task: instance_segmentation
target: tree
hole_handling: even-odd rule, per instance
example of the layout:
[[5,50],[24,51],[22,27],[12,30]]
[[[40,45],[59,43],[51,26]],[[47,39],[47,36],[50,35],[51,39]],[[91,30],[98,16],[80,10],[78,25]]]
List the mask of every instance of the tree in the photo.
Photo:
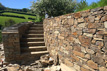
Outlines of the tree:
[[4,7],[0,2],[0,10],[4,10],[5,9],[5,5]]
[[88,7],[88,2],[87,4],[86,0],[81,0],[78,4],[77,2],[76,10],[78,11],[83,9],[87,7]]
[[26,8],[23,8],[22,11],[24,12],[28,12],[30,10]]
[[31,11],[32,9],[35,13],[36,14],[41,15],[39,16],[43,16],[47,13],[49,16],[49,17],[53,16],[57,16],[69,13],[74,12],[75,6],[76,4],[77,3],[71,0],[40,0],[36,2],[32,2]]

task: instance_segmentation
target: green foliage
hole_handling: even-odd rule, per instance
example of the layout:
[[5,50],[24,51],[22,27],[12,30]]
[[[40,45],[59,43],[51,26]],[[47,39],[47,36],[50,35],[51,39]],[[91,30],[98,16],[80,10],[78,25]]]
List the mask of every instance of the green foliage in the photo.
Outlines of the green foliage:
[[40,16],[37,16],[36,19],[35,23],[36,22],[42,22],[44,17]]
[[101,0],[96,3],[94,1],[92,4],[87,7],[86,7],[82,9],[78,11],[81,11],[91,9],[97,8],[98,7],[102,7],[107,5],[107,0]]
[[70,0],[39,0],[41,1],[33,2],[31,8],[35,14],[37,14],[41,16],[43,16],[47,13],[49,16],[49,17],[53,16],[57,16],[69,13],[74,12],[75,6],[76,3],[74,1]]
[[88,2],[87,4],[86,0],[82,0],[78,3],[77,3],[76,7],[76,11],[79,11],[87,7],[88,7]]
[[5,27],[8,27],[12,25],[16,24],[14,20],[13,19],[9,19],[5,21]]

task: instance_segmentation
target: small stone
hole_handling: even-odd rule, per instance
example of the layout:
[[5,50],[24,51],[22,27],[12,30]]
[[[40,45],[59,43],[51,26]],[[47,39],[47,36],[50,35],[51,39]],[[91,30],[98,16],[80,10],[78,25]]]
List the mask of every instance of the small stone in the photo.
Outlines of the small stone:
[[58,36],[59,39],[64,39],[64,37],[62,36]]
[[83,53],[76,51],[73,50],[73,53],[78,56],[83,57],[84,57],[84,53]]
[[98,69],[98,65],[94,62],[91,60],[90,59],[87,63],[89,67],[90,67],[94,69]]
[[76,13],[74,15],[75,18],[80,18],[81,16],[80,12]]
[[107,27],[107,22],[104,22],[104,25],[106,29]]
[[87,53],[85,48],[81,46],[81,50],[83,53]]
[[84,33],[83,35],[87,36],[88,37],[93,37],[93,35],[92,34]]
[[80,66],[76,64],[74,64],[74,68],[78,71],[80,71]]
[[107,6],[104,6],[104,10],[107,10]]
[[99,67],[99,71],[107,71],[107,69],[104,67]]
[[86,24],[84,23],[82,23],[78,25],[78,27],[83,28],[84,28]]
[[64,63],[68,66],[72,67],[73,65],[72,61],[71,63],[70,60],[66,58],[64,61]]
[[61,71],[75,71],[77,70],[73,67],[69,67],[66,65],[62,63],[61,64]]
[[81,42],[82,46],[86,47],[89,46],[90,46],[91,42],[91,38],[86,36],[79,36],[79,41]]
[[88,26],[88,28],[95,29],[97,25],[95,24],[97,23],[89,23]]
[[51,71],[51,69],[50,68],[46,68],[46,69],[43,70],[45,71]]
[[81,67],[81,71],[89,71],[91,70]]
[[94,19],[96,20],[100,20],[101,16],[98,16]]
[[69,25],[73,25],[74,23],[74,19],[68,19],[68,23]]
[[84,22],[84,19],[83,18],[79,18],[78,21],[78,23],[80,23]]
[[85,13],[82,13],[83,18],[84,17],[89,16]]
[[93,50],[86,48],[86,51],[90,54],[94,54],[95,52]]
[[102,22],[107,21],[107,15],[103,17],[101,19]]
[[85,58],[90,59],[90,55],[88,53],[87,55],[86,53]]
[[95,16],[90,16],[88,17],[90,22],[94,22],[95,18]]

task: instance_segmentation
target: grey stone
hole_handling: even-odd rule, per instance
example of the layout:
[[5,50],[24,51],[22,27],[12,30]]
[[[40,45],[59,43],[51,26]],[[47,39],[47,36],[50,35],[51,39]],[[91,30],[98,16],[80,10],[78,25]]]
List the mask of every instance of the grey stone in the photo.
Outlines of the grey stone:
[[95,18],[95,16],[90,16],[88,17],[90,22],[94,22]]
[[107,28],[107,21],[105,22],[104,23],[104,27]]
[[78,25],[79,27],[84,28],[86,24],[84,23],[82,23]]

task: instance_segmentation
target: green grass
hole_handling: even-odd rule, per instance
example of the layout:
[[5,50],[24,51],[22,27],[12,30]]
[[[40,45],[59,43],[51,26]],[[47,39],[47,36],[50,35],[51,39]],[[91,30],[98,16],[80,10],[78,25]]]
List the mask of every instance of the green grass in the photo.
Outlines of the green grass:
[[36,16],[27,15],[14,13],[4,12],[5,13],[1,13],[5,15],[10,15],[21,16],[26,17],[24,18],[28,19],[28,17],[35,18],[36,20]]
[[31,21],[33,20],[23,19],[19,18],[9,17],[0,16],[0,24],[4,26],[5,26],[5,21],[9,19],[13,19],[16,23],[26,22]]
[[94,2],[87,7],[86,7],[83,9],[78,11],[82,11],[90,9],[94,9],[95,8],[107,6],[107,0],[101,0],[96,3]]

